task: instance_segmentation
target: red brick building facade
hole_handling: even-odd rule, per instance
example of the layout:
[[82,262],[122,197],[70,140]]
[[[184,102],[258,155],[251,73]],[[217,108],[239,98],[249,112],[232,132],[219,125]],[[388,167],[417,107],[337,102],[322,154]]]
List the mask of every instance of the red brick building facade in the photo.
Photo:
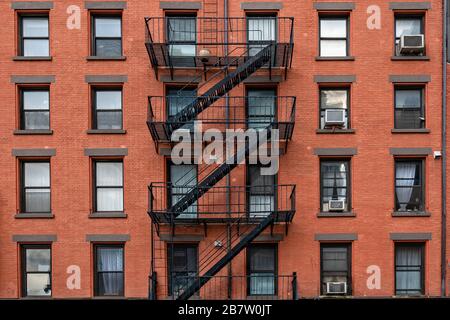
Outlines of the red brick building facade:
[[[1,1],[0,8],[3,24],[0,73],[2,110],[0,125],[2,146],[0,171],[4,187],[0,193],[0,297],[49,296],[56,298],[88,298],[99,295],[165,299],[192,282],[226,256],[228,239],[231,250],[256,228],[263,229],[231,259],[201,286],[199,298],[278,297],[284,299],[315,297],[330,294],[342,295],[387,297],[405,295],[441,296],[443,288],[441,264],[448,270],[448,261],[442,261],[442,157],[436,152],[442,152],[443,1],[235,1]],[[270,59],[237,82],[206,110],[213,118],[203,117],[207,126],[223,129],[242,127],[241,117],[250,117],[251,96],[276,98],[277,111],[269,119],[290,132],[281,143],[279,171],[269,184],[277,189],[268,195],[256,187],[262,177],[252,177],[252,167],[241,165],[231,169],[212,189],[174,214],[195,214],[177,220],[170,208],[187,192],[172,181],[179,170],[170,166],[170,145],[159,135],[171,120],[180,121],[164,98],[196,87],[198,96],[240,68],[246,68],[265,52]],[[424,48],[404,54],[395,50],[404,35],[424,35]],[[263,228],[261,220],[245,221],[259,205],[279,217]],[[200,183],[211,171],[200,164],[193,179]],[[333,110],[343,118],[335,122],[325,120]],[[333,199],[343,210],[329,209]],[[171,278],[172,272],[182,274],[178,279]],[[211,80],[211,76],[219,70],[225,71]],[[263,199],[270,204],[249,203]]]

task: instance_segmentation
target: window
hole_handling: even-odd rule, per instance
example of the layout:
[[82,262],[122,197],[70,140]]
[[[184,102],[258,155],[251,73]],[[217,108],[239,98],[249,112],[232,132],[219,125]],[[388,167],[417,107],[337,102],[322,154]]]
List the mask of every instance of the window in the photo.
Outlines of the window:
[[276,175],[262,175],[261,172],[262,165],[248,165],[247,169],[248,171],[247,176],[249,215],[251,217],[257,218],[260,217],[266,217],[276,210],[276,191],[277,187],[276,182]]
[[123,161],[112,161],[96,160],[94,164],[95,206],[95,212],[123,212],[124,208],[123,201]]
[[124,296],[124,250],[123,245],[94,245],[95,260],[94,263],[95,267],[94,276],[94,283],[95,281],[94,292],[95,296]]
[[349,88],[320,88],[320,128],[325,129],[338,127],[343,129],[347,129],[350,127],[349,106]]
[[[400,40],[402,35],[417,35],[424,34],[423,29],[423,16],[419,15],[396,15],[395,18],[395,44],[396,48],[400,44]],[[396,49],[396,55],[399,55],[399,53]]]
[[424,245],[419,243],[397,243],[395,246],[395,287],[396,295],[420,295],[424,293]]
[[248,295],[277,295],[277,246],[274,244],[260,244],[262,245],[253,244],[248,247],[247,262],[247,273],[248,277],[247,290]]
[[93,129],[122,129],[122,90],[117,88],[93,88]]
[[120,16],[109,15],[101,16],[94,15],[92,19],[92,23],[93,31],[92,30],[93,37],[92,52],[94,56],[105,57],[117,57],[122,56],[122,31],[121,20],[122,20]]
[[346,283],[347,294],[351,294],[351,244],[321,244],[321,290],[321,294],[327,294],[327,283]]
[[20,107],[21,111],[20,124],[20,129],[25,130],[50,129],[49,112],[50,103],[49,102],[49,88],[21,88],[20,91]]
[[266,128],[274,123],[275,119],[276,111],[277,98],[276,97],[276,89],[249,89],[247,92],[247,128],[260,129]]
[[167,253],[168,269],[169,275],[168,279],[169,295],[178,296],[191,284],[195,281],[198,274],[198,246],[194,244],[177,244],[169,243],[167,249]]
[[423,168],[423,160],[396,159],[395,164],[395,210],[399,212],[422,212],[424,209],[424,199]]
[[177,57],[194,57],[196,54],[196,43],[197,39],[196,22],[196,17],[192,15],[186,15],[184,16],[170,16],[166,17],[167,29],[167,39],[169,46],[169,55]]
[[21,248],[22,276],[22,297],[48,297],[52,295],[51,282],[52,275],[51,260],[51,249],[50,245],[22,245]]
[[[166,91],[166,103],[168,119],[168,123],[172,122],[176,115],[192,102],[193,102],[197,94],[197,89],[190,87],[185,88],[179,87],[168,87]],[[180,128],[193,130],[194,125],[192,121],[192,123],[187,123]]]
[[[174,205],[188,193],[192,190],[192,188],[197,186],[197,166],[195,165],[180,164],[178,165],[169,162],[170,192],[169,203],[169,207]],[[197,215],[198,206],[196,201],[180,214],[176,218],[195,218]],[[174,212],[174,214],[178,214],[180,212]]]
[[265,47],[270,44],[276,43],[277,39],[277,21],[276,17],[272,16],[247,16],[248,40],[249,55],[254,56]]
[[51,209],[50,200],[50,163],[47,161],[26,161],[21,163],[22,186],[21,205],[21,211],[24,213],[50,213]]
[[333,16],[328,17],[320,17],[320,41],[319,39],[320,55],[322,57],[343,57],[348,56],[348,25],[349,21],[348,16],[341,17]]
[[417,129],[425,127],[424,106],[423,88],[405,87],[395,87],[395,129]]
[[339,200],[344,201],[344,211],[348,211],[351,209],[350,202],[350,161],[346,160],[323,160],[321,163],[321,211],[326,212],[332,211],[329,206],[330,200]]
[[21,16],[19,20],[20,22],[20,55],[27,57],[47,57],[50,55],[49,50],[49,20],[48,16],[42,16]]

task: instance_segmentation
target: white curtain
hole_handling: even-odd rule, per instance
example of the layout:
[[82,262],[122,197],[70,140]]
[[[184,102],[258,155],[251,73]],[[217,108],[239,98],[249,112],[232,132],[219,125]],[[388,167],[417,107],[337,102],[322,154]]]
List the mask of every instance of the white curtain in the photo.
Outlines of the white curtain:
[[98,271],[102,271],[99,275],[99,287],[101,292],[105,295],[120,295],[123,291],[123,269],[122,248],[101,248],[99,253]]
[[407,210],[406,209],[407,204],[411,197],[413,189],[415,172],[416,166],[414,163],[410,163],[404,162],[406,163],[397,163],[396,170],[396,187],[397,185],[396,192],[398,201],[400,206],[397,210],[403,211]]
[[422,262],[421,251],[421,247],[403,247],[397,249],[396,256],[396,265],[397,269],[396,274],[396,286],[398,293],[421,294],[421,271],[420,267]]

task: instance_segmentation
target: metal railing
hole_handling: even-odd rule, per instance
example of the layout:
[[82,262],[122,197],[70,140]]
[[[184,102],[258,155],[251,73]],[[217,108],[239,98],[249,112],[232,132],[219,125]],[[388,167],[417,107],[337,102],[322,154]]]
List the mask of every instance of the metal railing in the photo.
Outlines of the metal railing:
[[[182,212],[175,212],[171,211],[171,207],[180,195],[188,192],[193,188],[198,188],[198,186],[173,186],[171,183],[151,183],[148,188],[149,192],[149,214],[155,223],[183,223],[185,224],[207,222],[214,223],[220,223],[239,220],[240,223],[252,223],[260,220],[268,216],[269,214],[276,213],[275,222],[290,222],[295,212],[295,185],[246,186],[215,186],[208,189],[208,191],[187,209]],[[172,190],[176,190],[177,194],[173,194]]]

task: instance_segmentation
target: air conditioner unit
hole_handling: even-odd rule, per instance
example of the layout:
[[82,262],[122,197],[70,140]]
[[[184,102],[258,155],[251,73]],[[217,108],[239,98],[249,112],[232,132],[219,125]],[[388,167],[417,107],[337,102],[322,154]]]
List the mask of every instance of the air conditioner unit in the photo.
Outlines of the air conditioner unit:
[[345,109],[326,109],[325,112],[325,124],[326,126],[335,125],[341,126],[345,125],[346,119]]
[[327,282],[326,285],[326,293],[327,295],[346,294],[347,292],[347,283],[345,282]]
[[420,34],[418,35],[405,35],[401,36],[400,41],[400,42],[397,46],[397,54],[400,55],[418,55],[423,53],[425,48],[424,39],[424,35]]
[[344,211],[345,209],[345,200],[338,200],[330,199],[328,205],[328,210],[331,211]]

